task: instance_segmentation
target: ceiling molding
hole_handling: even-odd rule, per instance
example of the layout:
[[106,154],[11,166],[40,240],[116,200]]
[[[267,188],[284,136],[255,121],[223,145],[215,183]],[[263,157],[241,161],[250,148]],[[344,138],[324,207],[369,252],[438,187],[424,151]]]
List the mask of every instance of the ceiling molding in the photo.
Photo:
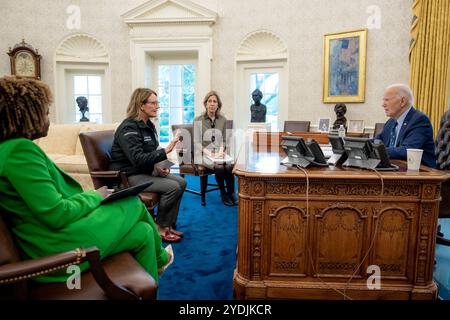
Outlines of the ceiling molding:
[[187,0],[151,0],[127,12],[122,15],[125,23],[132,27],[135,25],[150,24],[168,24],[193,23],[197,24],[201,23],[210,25],[214,24],[217,18],[217,13],[204,7]]

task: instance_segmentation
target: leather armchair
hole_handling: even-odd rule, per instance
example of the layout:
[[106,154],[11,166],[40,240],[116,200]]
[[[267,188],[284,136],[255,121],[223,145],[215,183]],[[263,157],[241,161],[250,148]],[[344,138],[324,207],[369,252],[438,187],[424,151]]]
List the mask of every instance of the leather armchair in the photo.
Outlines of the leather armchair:
[[[435,152],[437,160],[437,165],[438,169],[443,170],[449,170],[450,168],[450,111],[446,111],[442,117],[440,123],[440,128],[436,136],[435,147]],[[442,182],[441,191],[441,200],[439,210],[439,218],[450,218],[450,180]],[[450,239],[444,237],[444,234],[440,230],[440,226],[439,224],[437,238],[436,242],[443,245],[450,246]]]
[[[79,135],[80,140],[94,186],[97,189],[105,185],[106,185],[110,188],[118,189],[121,183],[125,188],[129,187],[128,179],[124,172],[109,170],[110,155],[114,136],[114,130],[108,130],[106,131],[101,131],[81,132]],[[159,202],[159,196],[157,193],[149,192],[142,192],[139,196],[146,206],[149,212],[154,216],[154,210]]]
[[[156,299],[157,285],[154,279],[143,269],[129,252],[123,252],[100,261],[99,250],[95,247],[86,249],[82,248],[74,248],[73,250],[37,259],[21,261],[19,249],[15,244],[7,224],[0,213],[0,300],[29,299],[45,300],[49,299],[66,300],[64,299],[93,300],[115,299],[124,300],[151,300]],[[77,265],[85,261],[89,263],[90,268],[81,274],[80,283],[81,289],[69,289],[65,283],[46,283],[31,281],[34,277],[56,271],[63,270],[72,265]],[[5,218],[7,213],[3,211]]]
[[285,121],[284,123],[284,127],[283,132],[309,132],[310,130],[310,121]]

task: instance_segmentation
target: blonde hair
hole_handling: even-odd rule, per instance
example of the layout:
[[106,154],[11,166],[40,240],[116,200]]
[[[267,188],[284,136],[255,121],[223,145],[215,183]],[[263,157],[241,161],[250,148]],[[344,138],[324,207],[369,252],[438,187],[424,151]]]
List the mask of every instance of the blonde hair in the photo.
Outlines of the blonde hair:
[[[222,102],[220,98],[220,97],[217,92],[213,90],[213,91],[208,92],[205,96],[204,100],[203,101],[204,107],[206,108],[207,103],[208,99],[212,96],[215,96],[217,99],[218,103],[218,107],[215,114],[217,117],[220,113],[221,108],[222,106]],[[204,115],[206,115],[207,111],[205,110]]]
[[135,89],[131,96],[129,104],[127,108],[127,118],[134,119],[136,120],[139,119],[139,115],[142,105],[146,103],[148,98],[153,94],[157,97],[157,93],[151,89],[147,88],[139,88]]
[[34,139],[42,134],[42,130],[47,121],[47,114],[49,106],[53,101],[52,95],[48,85],[39,80],[10,76],[0,77],[0,141],[9,139],[22,137],[23,138]]

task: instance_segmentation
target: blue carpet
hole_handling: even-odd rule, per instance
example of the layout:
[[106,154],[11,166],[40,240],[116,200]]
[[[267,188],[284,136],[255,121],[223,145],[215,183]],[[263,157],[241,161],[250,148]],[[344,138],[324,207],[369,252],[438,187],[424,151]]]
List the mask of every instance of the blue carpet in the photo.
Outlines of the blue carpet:
[[[433,275],[436,282],[437,282],[439,290],[439,297],[444,300],[450,300],[450,247],[441,245],[436,245],[435,258],[436,262]],[[440,219],[439,223],[441,226],[441,230],[444,234],[446,238],[450,238],[450,219]]]
[[[181,242],[172,244],[175,256],[174,262],[164,273],[160,278],[158,294],[158,300],[226,300],[233,299],[232,289],[233,285],[233,273],[236,262],[237,234],[237,206],[229,207],[222,204],[219,191],[213,191],[206,194],[206,206],[201,206],[200,196],[185,192],[181,204],[177,225],[177,229],[184,232],[184,236]],[[186,176],[187,188],[195,190],[200,190],[198,177]],[[215,183],[214,176],[209,176],[209,183]]]

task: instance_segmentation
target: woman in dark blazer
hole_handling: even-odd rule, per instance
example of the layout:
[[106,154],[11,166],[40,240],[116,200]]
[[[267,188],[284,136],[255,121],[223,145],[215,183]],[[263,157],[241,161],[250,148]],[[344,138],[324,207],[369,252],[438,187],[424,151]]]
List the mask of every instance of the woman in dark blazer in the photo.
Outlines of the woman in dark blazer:
[[173,150],[179,139],[177,135],[164,149],[159,146],[158,135],[155,127],[150,118],[156,118],[158,114],[159,104],[156,92],[147,88],[137,88],[132,95],[127,110],[127,117],[119,126],[115,133],[111,154],[110,168],[127,173],[130,185],[138,185],[148,181],[155,182],[145,190],[161,194],[156,217],[156,224],[163,240],[167,242],[178,242],[184,234],[175,229],[181,200],[186,186],[186,181],[181,177],[170,173],[170,169],[154,166],[159,162],[167,160],[167,154]]

